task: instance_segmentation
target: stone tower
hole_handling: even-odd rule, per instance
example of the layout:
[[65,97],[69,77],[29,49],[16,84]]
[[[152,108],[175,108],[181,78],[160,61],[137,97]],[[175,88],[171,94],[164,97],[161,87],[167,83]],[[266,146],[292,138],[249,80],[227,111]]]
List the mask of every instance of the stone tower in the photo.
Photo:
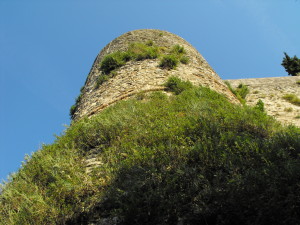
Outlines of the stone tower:
[[[216,91],[226,96],[231,102],[238,103],[237,99],[229,90],[222,80],[193,46],[180,37],[171,33],[165,31],[149,29],[142,29],[128,32],[115,39],[111,42],[100,52],[96,58],[88,76],[85,84],[81,91],[81,95],[73,114],[73,119],[76,120],[85,116],[90,116],[97,113],[106,107],[122,99],[125,99],[142,91],[164,90],[162,84],[171,76],[176,76],[182,79],[191,81],[193,84],[207,86]],[[104,73],[100,69],[100,64],[106,55],[119,51],[127,51],[131,43],[146,43],[150,41],[154,45],[165,49],[169,49],[176,45],[184,47],[186,54],[190,61],[186,64],[181,63],[175,69],[167,70],[159,67],[159,59],[149,59],[137,61],[133,60],[129,61],[114,72],[114,76],[110,78],[105,82],[97,86],[97,79]]]

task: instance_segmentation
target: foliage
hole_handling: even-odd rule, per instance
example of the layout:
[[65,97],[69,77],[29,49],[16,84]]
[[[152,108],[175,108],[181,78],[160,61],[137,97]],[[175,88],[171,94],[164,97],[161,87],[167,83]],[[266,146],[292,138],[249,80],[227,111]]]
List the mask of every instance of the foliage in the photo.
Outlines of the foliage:
[[114,76],[114,73],[112,72],[111,71],[110,75],[102,74],[99,76],[98,77],[96,81],[96,85],[95,88],[97,88],[105,82],[109,80],[109,78]]
[[159,55],[159,49],[156,45],[155,47],[153,41],[149,41],[145,43],[147,44],[139,43],[132,43],[129,47],[128,52],[131,56],[132,54],[132,58],[137,61],[148,59],[154,59],[158,57]]
[[180,58],[180,62],[183,64],[188,64],[189,62],[189,58],[186,56],[181,56]]
[[185,54],[186,52],[183,46],[181,46],[177,44],[178,45],[174,45],[171,50],[171,53],[178,55]]
[[122,66],[127,62],[131,60],[135,60],[138,61],[148,59],[154,59],[158,57],[159,55],[159,49],[156,45],[155,47],[153,41],[147,41],[146,44],[137,42],[130,44],[127,51],[121,52],[120,51],[109,54],[104,57],[100,64],[100,70],[101,70],[106,74],[110,74],[110,72],[115,70]]
[[79,104],[82,98],[83,94],[83,86],[80,91],[80,93],[76,99],[75,102],[75,104],[71,106],[69,114],[72,120],[74,117],[74,115],[77,110]]
[[282,63],[281,65],[285,68],[286,72],[288,72],[289,75],[294,76],[299,76],[300,74],[300,59],[295,56],[293,57],[292,58],[287,55],[288,54],[284,52],[285,57],[283,58]]
[[159,68],[160,67],[164,69],[169,69],[167,70],[175,69],[177,66],[179,62],[178,58],[174,55],[173,54],[171,55],[167,55],[163,56],[159,64]]
[[296,105],[300,106],[300,98],[299,98],[294,94],[287,94],[283,96],[283,100],[284,99],[293,104]]
[[100,69],[105,73],[103,74],[108,74],[112,71],[124,65],[127,59],[129,62],[129,59],[132,57],[128,54],[126,54],[122,52],[117,51],[119,52],[116,52],[106,55],[103,60],[102,60],[100,64]]
[[168,88],[168,90],[172,92],[177,95],[184,91],[189,89],[193,87],[191,82],[187,81],[182,81],[180,78],[176,77],[170,77],[166,83],[163,85]]
[[[143,97],[144,101],[139,101],[135,98],[120,102],[106,109],[99,114],[89,119],[85,118],[72,124],[52,145],[46,145],[25,160],[21,168],[2,188],[0,199],[0,224],[84,224],[95,223],[88,218],[118,218],[120,224],[146,224],[150,225],[195,224],[250,224],[300,224],[300,177],[300,129],[292,126],[283,127],[272,118],[259,110],[246,106],[240,106],[229,103],[225,97],[207,88],[193,86],[176,78],[171,78],[165,85],[176,94],[169,97],[160,91]],[[88,174],[85,171],[85,160],[91,154],[95,154],[101,165]]]
[[236,95],[236,96],[242,104],[245,104],[245,100],[248,93],[249,93],[249,89],[246,85],[242,84],[239,84],[237,88],[235,90],[228,81],[225,81],[225,83],[233,94]]
[[263,112],[265,111],[264,106],[264,104],[262,100],[260,99],[259,99],[255,106],[255,108]]
[[175,69],[179,62],[184,64],[188,64],[189,58],[185,55],[186,53],[184,47],[179,45],[175,45],[170,49],[168,54],[163,54],[166,50],[165,48],[156,46],[152,40],[149,40],[144,43],[137,42],[131,43],[126,51],[122,52],[118,51],[107,55],[104,58],[100,63],[100,69],[105,74],[99,76],[97,81],[96,88],[100,86],[104,82],[110,78],[114,76],[114,71],[122,66],[127,62],[131,60],[139,61],[149,59],[155,59],[161,57],[159,67],[166,69]]

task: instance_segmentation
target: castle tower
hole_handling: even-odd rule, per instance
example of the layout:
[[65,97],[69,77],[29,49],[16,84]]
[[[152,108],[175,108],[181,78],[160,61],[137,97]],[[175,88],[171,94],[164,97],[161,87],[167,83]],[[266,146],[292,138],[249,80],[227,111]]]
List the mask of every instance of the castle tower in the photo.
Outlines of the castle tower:
[[[216,91],[226,96],[232,103],[238,103],[237,99],[230,91],[221,79],[194,47],[180,37],[171,33],[165,31],[149,29],[142,29],[128,32],[115,39],[111,42],[100,52],[96,58],[88,76],[85,84],[81,91],[81,95],[73,109],[73,119],[76,120],[85,116],[90,116],[97,113],[108,106],[122,99],[125,99],[142,91],[164,90],[162,85],[169,77],[176,76],[184,80],[188,80],[194,84],[199,85],[207,86]],[[188,62],[179,63],[175,69],[167,69],[159,66],[160,57],[141,60],[129,60],[119,68],[113,71],[113,75],[104,73],[101,67],[101,63],[107,55],[117,52],[123,52],[127,51],[133,43],[137,43],[159,47],[160,51],[164,52],[163,54],[168,55],[174,46],[179,46],[184,48],[184,52],[185,58],[189,58]],[[106,74],[105,82],[99,82],[99,79]]]

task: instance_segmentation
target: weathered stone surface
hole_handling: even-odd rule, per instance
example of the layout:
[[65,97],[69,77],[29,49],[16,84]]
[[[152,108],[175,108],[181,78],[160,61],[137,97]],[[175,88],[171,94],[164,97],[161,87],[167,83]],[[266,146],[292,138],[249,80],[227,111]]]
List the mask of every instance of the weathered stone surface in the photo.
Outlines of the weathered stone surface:
[[[141,91],[163,90],[162,84],[171,76],[177,76],[184,80],[188,80],[197,85],[207,86],[216,91],[225,95],[232,103],[238,103],[236,97],[229,91],[227,87],[216,73],[194,47],[180,37],[169,32],[158,30],[137,30],[126,33],[117,38],[108,44],[99,54],[96,58],[91,70],[89,74],[82,92],[82,97],[80,102],[74,115],[75,120],[86,116],[90,116],[98,112],[117,101],[127,98]],[[178,44],[184,47],[187,55],[190,59],[189,63],[185,65],[181,63],[175,70],[166,70],[158,67],[159,59],[155,59],[139,61],[130,61],[117,70],[116,75],[96,89],[97,77],[102,73],[99,69],[99,64],[105,55],[118,51],[126,51],[130,43],[137,42],[145,42],[150,40],[157,46],[170,48],[175,45]]]
[[268,115],[273,116],[279,121],[283,124],[287,125],[292,124],[300,127],[300,106],[293,104],[282,98],[285,94],[293,94],[300,97],[300,85],[296,82],[300,82],[300,77],[294,76],[287,76],[285,77],[256,78],[249,79],[245,79],[227,80],[235,89],[240,83],[247,85],[250,91],[246,98],[246,103],[253,106],[261,99],[264,103],[265,109]]

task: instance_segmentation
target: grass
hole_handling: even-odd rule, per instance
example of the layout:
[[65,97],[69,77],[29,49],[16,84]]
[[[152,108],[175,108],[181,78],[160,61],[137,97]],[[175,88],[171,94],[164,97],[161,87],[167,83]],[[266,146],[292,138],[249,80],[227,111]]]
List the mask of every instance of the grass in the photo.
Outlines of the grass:
[[291,103],[295,105],[300,106],[300,98],[299,98],[294,94],[287,94],[283,96],[283,100],[284,99]]
[[84,87],[82,87],[80,91],[80,93],[76,99],[75,102],[75,104],[71,106],[69,113],[71,119],[73,119],[76,111],[78,110],[78,107],[83,95],[83,91]]
[[158,57],[159,55],[159,49],[158,47],[154,45],[153,41],[148,41],[145,43],[140,43],[136,42],[129,45],[128,50],[123,52],[118,51],[107,55],[104,58],[100,63],[100,70],[104,72],[103,73],[107,75],[111,73],[113,71],[119,68],[129,61],[132,60],[138,61],[148,59],[154,59]]
[[259,99],[256,104],[255,107],[257,109],[263,112],[265,111],[265,109],[263,101],[260,99]]
[[[0,224],[83,224],[96,223],[92,218],[102,218],[102,222],[106,219],[118,218],[120,224],[146,224],[150,225],[173,224],[300,224],[300,216],[299,174],[300,168],[300,129],[292,126],[284,127],[260,110],[246,106],[240,106],[229,103],[225,97],[205,87],[197,87],[173,77],[165,85],[174,95],[169,96],[159,91],[142,97],[140,101],[135,98],[120,102],[106,109],[99,114],[89,119],[85,118],[74,123],[50,145],[45,145],[38,151],[27,157],[20,170],[1,187],[0,204]],[[92,153],[103,163],[89,174],[85,172],[85,158]]]
[[245,104],[246,103],[246,99],[245,101],[247,94],[248,96],[249,90],[248,86],[247,86],[243,84],[239,84],[237,88],[234,89],[228,81],[225,81],[225,83],[233,94],[236,95],[236,96],[242,104]]
[[293,108],[289,107],[288,108],[284,108],[284,111],[287,112],[292,112],[293,110]]
[[186,56],[186,52],[183,46],[178,45],[174,45],[170,50],[163,48],[165,47],[160,47],[156,46],[152,40],[149,40],[144,43],[136,42],[130,44],[127,51],[122,52],[118,51],[107,55],[104,58],[100,63],[99,68],[104,74],[100,75],[97,80],[96,84],[96,88],[100,87],[99,86],[110,78],[114,76],[116,70],[126,64],[126,62],[133,60],[135,61],[139,61],[148,59],[152,59],[161,58],[159,63],[159,67],[170,70],[171,69],[175,69],[179,62],[183,64],[188,64],[190,59]]
[[159,64],[159,68],[160,66],[161,68],[169,70],[174,69],[176,68],[179,62],[178,58],[174,55],[167,55],[163,56]]

